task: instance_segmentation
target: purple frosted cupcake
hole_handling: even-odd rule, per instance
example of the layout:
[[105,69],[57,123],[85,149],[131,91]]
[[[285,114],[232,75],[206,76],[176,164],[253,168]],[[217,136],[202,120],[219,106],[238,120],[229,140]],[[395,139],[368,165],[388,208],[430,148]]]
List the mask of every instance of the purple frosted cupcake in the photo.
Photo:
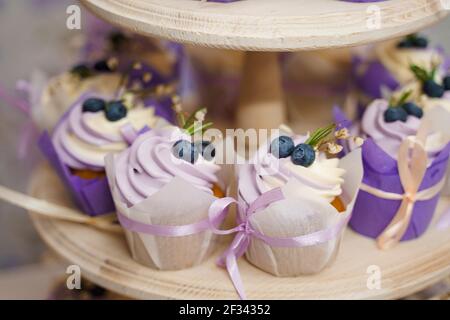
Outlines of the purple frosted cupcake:
[[169,121],[155,114],[160,105],[144,105],[143,100],[130,93],[126,93],[119,100],[92,93],[84,93],[62,117],[51,134],[44,133],[39,142],[40,148],[65,183],[79,207],[86,213],[90,215],[97,215],[114,211],[114,206],[106,179],[104,158],[109,153],[119,152],[127,148],[142,131],[167,125]]
[[[443,184],[450,151],[450,145],[442,133],[429,130],[424,142],[418,137],[424,134],[421,129],[423,112],[421,108],[412,102],[407,102],[409,94],[403,94],[399,100],[393,99],[389,102],[384,100],[376,100],[369,105],[363,116],[360,131],[368,137],[362,149],[364,172],[363,184],[356,201],[350,225],[354,230],[362,234],[379,240],[381,235],[386,236],[386,228],[392,228],[391,223],[401,216],[401,203],[405,202],[413,207],[409,217],[403,217],[401,230],[394,233],[397,240],[408,240],[416,238],[424,233],[432,219]],[[404,160],[406,151],[410,148],[414,148],[418,144],[423,153],[421,166],[417,157],[412,160],[414,153],[406,153],[407,162],[400,164],[400,159]],[[411,180],[420,179],[420,172],[424,172],[416,191],[414,187],[403,185],[406,181],[404,171],[408,174],[419,177]],[[379,242],[380,248],[389,247],[392,243],[385,245]],[[399,170],[400,165],[411,168]],[[413,191],[416,195],[407,195]]]

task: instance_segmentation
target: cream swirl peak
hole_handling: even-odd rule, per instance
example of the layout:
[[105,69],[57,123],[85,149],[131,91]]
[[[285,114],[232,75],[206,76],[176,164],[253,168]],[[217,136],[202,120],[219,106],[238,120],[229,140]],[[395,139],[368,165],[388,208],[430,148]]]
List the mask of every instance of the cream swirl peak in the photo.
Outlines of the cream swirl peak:
[[[283,158],[279,158],[270,152],[270,145],[264,145],[258,151],[251,164],[242,166],[239,171],[239,194],[246,202],[250,203],[263,193],[277,187],[281,187],[287,184],[291,179],[295,180],[297,187],[295,191],[300,194],[306,194],[331,202],[342,193],[341,185],[344,183],[343,177],[345,170],[339,167],[339,159],[335,158],[327,158],[326,154],[315,150],[316,154],[314,162],[310,166],[295,165],[290,157]],[[308,140],[308,136],[301,136],[297,135],[291,137],[296,145],[304,144]],[[272,136],[271,141],[277,138]]]
[[[364,134],[373,139],[376,144],[394,159],[397,159],[398,150],[403,140],[416,135],[421,123],[421,119],[413,116],[408,116],[406,121],[385,122],[385,112],[389,107],[389,103],[385,100],[379,99],[372,102],[367,108],[363,116],[361,124],[361,129]],[[425,148],[429,155],[429,157],[434,157],[436,153],[442,150],[446,144],[444,137],[439,133],[432,133],[428,136]]]
[[58,124],[53,132],[52,139],[53,143],[58,154],[62,161],[72,169],[100,171],[104,171],[104,158],[108,152],[118,152],[124,150],[128,145],[129,131],[137,132],[142,130],[147,127],[152,128],[168,124],[165,120],[156,116],[153,108],[141,106],[137,106],[130,109],[122,119],[115,121],[111,121],[106,118],[105,113],[101,111],[95,112],[83,112],[83,103],[89,99],[80,99],[63,117]]
[[175,126],[151,130],[141,135],[135,140],[131,147],[119,154],[116,159],[116,167],[115,178],[119,193],[128,206],[133,206],[155,193],[162,188],[174,178],[178,177],[198,188],[209,193],[213,193],[212,189],[218,182],[217,173],[221,168],[212,160],[207,160],[200,155],[198,159],[193,163],[178,158],[173,155],[173,147],[176,142],[182,140],[190,140],[191,136]]

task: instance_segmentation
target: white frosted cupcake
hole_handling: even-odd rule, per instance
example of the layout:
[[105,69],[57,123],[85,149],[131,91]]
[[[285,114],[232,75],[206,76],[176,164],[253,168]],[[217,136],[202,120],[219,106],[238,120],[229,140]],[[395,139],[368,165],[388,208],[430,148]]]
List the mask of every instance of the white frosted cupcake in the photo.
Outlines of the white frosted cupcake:
[[[266,236],[278,238],[289,238],[307,235],[340,225],[334,237],[309,246],[287,248],[273,247],[257,239],[252,239],[246,256],[249,261],[263,270],[278,276],[294,276],[319,272],[332,262],[337,253],[342,233],[350,214],[362,176],[361,162],[359,149],[342,160],[334,156],[341,151],[341,147],[334,143],[333,126],[315,131],[311,136],[301,136],[290,133],[271,138],[271,143],[262,147],[252,164],[241,167],[239,171],[239,192],[240,200],[246,207],[266,192],[275,188],[281,188],[286,199],[275,203],[254,215],[250,218],[251,226]],[[342,138],[348,138],[346,130],[340,130],[334,134]]]

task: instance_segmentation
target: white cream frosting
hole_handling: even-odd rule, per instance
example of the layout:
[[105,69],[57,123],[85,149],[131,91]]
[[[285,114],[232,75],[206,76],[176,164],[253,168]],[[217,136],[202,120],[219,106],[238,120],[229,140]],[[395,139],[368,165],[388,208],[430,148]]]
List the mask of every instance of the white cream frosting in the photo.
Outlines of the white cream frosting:
[[[246,201],[252,202],[258,195],[277,187],[284,187],[290,180],[295,180],[295,189],[290,191],[290,196],[301,195],[306,195],[330,202],[342,194],[342,186],[344,179],[345,170],[339,167],[339,159],[335,158],[327,158],[324,153],[316,153],[316,158],[314,162],[311,166],[307,167],[296,165],[291,161],[290,157],[281,159],[277,158],[268,152],[269,146],[263,146],[258,153],[259,160],[253,160],[254,164],[245,167],[241,170],[239,186],[240,192]],[[298,136],[293,138],[296,144],[306,141],[306,138]]]
[[415,77],[410,68],[411,64],[415,64],[428,70],[432,68],[434,62],[443,60],[441,56],[436,49],[428,48],[397,48],[398,41],[390,41],[379,45],[375,48],[376,54],[380,62],[384,65],[400,84],[405,84],[412,81],[415,81]]

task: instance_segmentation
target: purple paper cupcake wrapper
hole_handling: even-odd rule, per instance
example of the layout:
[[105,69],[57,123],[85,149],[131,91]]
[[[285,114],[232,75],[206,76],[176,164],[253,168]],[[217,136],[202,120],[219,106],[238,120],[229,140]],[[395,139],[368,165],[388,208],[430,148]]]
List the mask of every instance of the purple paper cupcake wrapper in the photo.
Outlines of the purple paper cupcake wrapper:
[[[352,217],[349,224],[356,232],[372,238],[376,238],[382,233],[392,220],[400,206],[402,200],[393,200],[383,199],[369,193],[361,190],[358,195],[355,205]],[[388,192],[400,194],[405,194],[399,176],[397,162],[376,145],[372,139],[367,139],[364,144],[362,149],[364,173],[363,183],[369,186]],[[441,193],[428,200],[416,201],[414,207],[410,223],[401,241],[418,238],[425,232],[429,225],[433,217]],[[420,186],[419,191],[431,188],[439,183],[445,176],[449,158],[450,150],[450,143],[437,155],[433,162],[428,168]]]
[[[383,199],[360,189],[357,198],[349,225],[352,229],[361,234],[373,238],[377,238],[386,228],[394,217],[401,204],[401,200],[395,200]],[[404,194],[398,171],[397,161],[390,156],[379,147],[373,140],[369,138],[365,142],[362,148],[362,157],[364,172],[363,183],[371,187],[388,192],[399,194]],[[410,223],[406,231],[401,240],[403,241],[418,238],[426,231],[433,217],[441,193],[428,200],[416,201],[414,207]],[[439,183],[445,177],[449,159],[450,151],[450,142],[435,158],[427,170],[420,186],[419,191],[431,188]],[[335,121],[345,127],[350,128],[352,124],[339,107],[335,107],[333,111]],[[344,144],[344,150],[348,150]]]
[[69,191],[75,203],[82,211],[91,216],[96,216],[112,212],[115,210],[114,204],[106,177],[93,179],[83,179],[71,173],[70,168],[63,163],[57,153],[48,132],[44,132],[37,143],[41,151],[55,170]]

